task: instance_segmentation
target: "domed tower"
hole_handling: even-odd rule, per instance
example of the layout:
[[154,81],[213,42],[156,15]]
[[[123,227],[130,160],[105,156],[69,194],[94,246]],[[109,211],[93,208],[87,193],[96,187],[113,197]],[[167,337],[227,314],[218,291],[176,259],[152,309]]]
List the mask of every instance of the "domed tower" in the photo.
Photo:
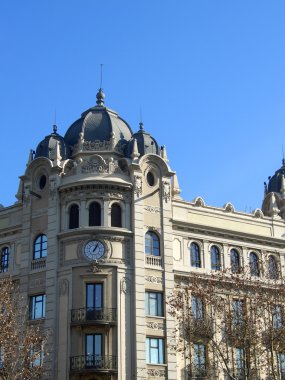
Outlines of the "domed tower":
[[278,169],[273,176],[269,178],[268,184],[264,183],[265,189],[265,194],[262,206],[262,210],[264,215],[272,217],[280,217],[285,220],[285,178],[284,180],[285,172],[285,161],[283,158],[281,168]]
[[49,135],[44,138],[38,145],[36,149],[34,158],[45,157],[54,160],[55,154],[59,154],[62,160],[68,159],[67,158],[67,147],[65,141],[63,137],[57,133],[57,127],[55,124],[53,127],[53,132]]

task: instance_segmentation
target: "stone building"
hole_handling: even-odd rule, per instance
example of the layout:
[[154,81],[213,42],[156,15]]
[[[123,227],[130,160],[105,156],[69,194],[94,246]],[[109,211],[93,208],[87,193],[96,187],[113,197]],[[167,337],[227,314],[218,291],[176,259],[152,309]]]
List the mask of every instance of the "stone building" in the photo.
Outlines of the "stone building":
[[[59,135],[55,125],[50,135],[46,136],[30,154],[25,173],[21,175],[16,204],[0,209],[0,228],[1,278],[9,274],[20,280],[21,290],[29,305],[31,323],[36,322],[53,331],[48,359],[49,378],[57,380],[72,379],[96,380],[101,379],[170,379],[186,379],[183,361],[178,363],[176,353],[171,344],[175,327],[175,320],[167,311],[166,302],[174,287],[176,277],[195,271],[204,274],[212,270],[211,253],[215,249],[217,265],[224,268],[231,267],[231,252],[235,248],[241,263],[247,263],[253,253],[262,272],[271,256],[285,277],[285,198],[284,163],[266,185],[263,206],[250,214],[236,211],[230,203],[221,208],[207,206],[200,196],[190,202],[182,200],[176,173],[170,169],[165,147],[160,147],[155,139],[146,131],[142,123],[135,134],[126,121],[104,104],[105,96],[101,88],[97,95],[97,105],[82,113],[81,117],[70,126],[64,136]],[[197,250],[196,263],[191,262],[191,246]]]

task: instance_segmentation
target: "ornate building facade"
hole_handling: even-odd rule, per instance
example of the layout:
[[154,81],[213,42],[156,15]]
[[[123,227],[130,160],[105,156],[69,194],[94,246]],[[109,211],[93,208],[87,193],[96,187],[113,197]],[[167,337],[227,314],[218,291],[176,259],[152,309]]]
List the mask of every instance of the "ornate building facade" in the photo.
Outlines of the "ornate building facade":
[[[58,134],[56,128],[40,142],[35,151],[31,151],[25,172],[20,180],[16,204],[0,209],[0,226],[1,276],[11,275],[19,280],[22,294],[27,300],[30,310],[30,323],[40,323],[44,328],[53,331],[49,344],[49,355],[47,359],[48,378],[57,380],[72,379],[96,380],[101,379],[123,380],[199,378],[188,374],[186,360],[177,355],[174,343],[175,317],[167,312],[167,298],[172,292],[179,277],[195,272],[205,275],[212,271],[231,267],[231,256],[234,249],[241,265],[256,260],[261,277],[272,260],[280,269],[281,276],[285,276],[285,163],[266,184],[263,206],[250,214],[236,211],[230,203],[221,208],[207,206],[199,196],[191,202],[182,199],[176,174],[170,169],[165,147],[159,147],[155,139],[141,125],[134,134],[127,122],[103,104],[105,96],[101,88],[97,95],[97,105],[82,113],[81,117],[69,127],[64,137]],[[200,351],[193,365],[205,366],[203,359],[208,353]],[[280,352],[278,365],[285,375],[285,353]],[[223,374],[217,374],[209,378],[225,379]]]

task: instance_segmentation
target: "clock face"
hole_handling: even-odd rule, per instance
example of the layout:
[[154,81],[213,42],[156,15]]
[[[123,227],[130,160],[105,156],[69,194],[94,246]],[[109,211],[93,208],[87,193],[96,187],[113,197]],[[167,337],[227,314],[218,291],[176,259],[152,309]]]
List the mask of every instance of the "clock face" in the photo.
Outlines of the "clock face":
[[94,241],[90,241],[85,245],[84,250],[84,255],[90,260],[94,260],[94,261],[99,259],[104,256],[105,251],[105,247],[103,243],[101,241],[93,240]]

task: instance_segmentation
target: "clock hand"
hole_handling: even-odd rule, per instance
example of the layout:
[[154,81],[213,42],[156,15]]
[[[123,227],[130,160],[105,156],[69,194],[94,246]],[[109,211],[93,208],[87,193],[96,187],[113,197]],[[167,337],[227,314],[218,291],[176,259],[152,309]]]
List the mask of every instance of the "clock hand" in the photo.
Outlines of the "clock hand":
[[97,243],[93,250],[93,252],[94,254],[99,243]]

